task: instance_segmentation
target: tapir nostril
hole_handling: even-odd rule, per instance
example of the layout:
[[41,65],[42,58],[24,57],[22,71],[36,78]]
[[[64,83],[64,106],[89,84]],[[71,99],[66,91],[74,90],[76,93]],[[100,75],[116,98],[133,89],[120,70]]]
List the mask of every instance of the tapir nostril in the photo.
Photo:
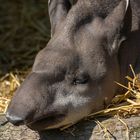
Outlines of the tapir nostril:
[[23,118],[10,114],[7,112],[6,115],[7,120],[11,123],[15,125],[19,125],[23,124],[24,120]]

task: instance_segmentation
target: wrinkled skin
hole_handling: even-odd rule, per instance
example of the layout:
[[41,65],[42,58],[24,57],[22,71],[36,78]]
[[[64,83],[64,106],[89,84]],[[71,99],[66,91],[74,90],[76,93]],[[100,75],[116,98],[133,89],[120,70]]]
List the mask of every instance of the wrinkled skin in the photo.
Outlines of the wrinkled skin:
[[[6,116],[9,121],[16,125],[25,124],[32,129],[38,130],[58,128],[70,124],[75,123],[92,112],[98,111],[108,105],[115,94],[118,90],[117,86],[114,81],[124,83],[124,76],[129,73],[129,64],[132,64],[136,68],[140,59],[139,59],[138,54],[140,54],[140,49],[139,42],[140,38],[139,29],[139,17],[137,9],[140,8],[140,2],[132,0],[131,3],[127,0],[114,0],[114,3],[110,0],[79,0],[72,7],[68,0],[49,0],[49,10],[52,33],[52,37],[47,46],[39,52],[35,60],[32,71],[22,84],[21,86],[16,92],[8,108]],[[137,68],[137,73],[140,71]]]

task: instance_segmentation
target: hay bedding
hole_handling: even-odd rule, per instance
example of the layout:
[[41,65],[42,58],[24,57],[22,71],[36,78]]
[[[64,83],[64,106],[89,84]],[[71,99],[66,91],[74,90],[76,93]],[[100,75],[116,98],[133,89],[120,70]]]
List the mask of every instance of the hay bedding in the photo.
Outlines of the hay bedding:
[[[21,82],[23,81],[25,77],[29,72],[34,59],[36,54],[39,50],[45,46],[50,37],[49,24],[47,16],[47,0],[40,0],[39,2],[34,0],[28,0],[23,1],[17,0],[11,1],[5,0],[2,5],[0,5],[0,50],[1,48],[0,55],[0,111],[0,115],[4,114],[9,103],[12,97],[15,90],[19,87]],[[115,96],[110,105],[106,109],[89,115],[88,118],[92,118],[96,116],[104,116],[109,115],[113,116],[117,115],[122,117],[126,117],[139,114],[140,110],[140,82],[133,69],[131,65],[130,67],[134,77],[127,76],[128,83],[127,87],[121,84],[116,82],[117,85],[127,89],[127,93]],[[63,128],[62,130],[68,127]]]

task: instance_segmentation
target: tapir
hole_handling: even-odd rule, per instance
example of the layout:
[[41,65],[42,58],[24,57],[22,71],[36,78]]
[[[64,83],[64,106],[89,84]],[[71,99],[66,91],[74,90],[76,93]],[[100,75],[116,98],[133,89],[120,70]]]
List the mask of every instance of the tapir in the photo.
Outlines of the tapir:
[[8,107],[6,114],[7,120],[15,125],[20,125],[24,124],[34,130],[55,129],[71,124],[73,124],[92,113],[100,110],[110,103],[115,94],[121,92],[119,86],[114,82],[116,81],[125,85],[125,76],[131,74],[129,67],[130,63],[137,74],[140,73],[140,0],[77,0],[74,5],[68,0],[49,0],[48,3],[49,14],[51,26],[51,38],[46,47],[40,51],[37,55],[31,72],[15,93]]

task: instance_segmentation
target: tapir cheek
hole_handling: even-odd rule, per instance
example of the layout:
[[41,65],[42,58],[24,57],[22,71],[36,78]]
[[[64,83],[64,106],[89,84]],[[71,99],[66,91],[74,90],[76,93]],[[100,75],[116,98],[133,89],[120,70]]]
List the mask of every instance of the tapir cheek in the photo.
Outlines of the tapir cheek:
[[73,94],[64,95],[62,94],[56,95],[55,102],[54,100],[53,106],[70,106],[70,105],[74,107],[72,108],[78,108],[76,107],[82,106],[87,103],[89,102],[90,98],[91,97],[88,97],[80,96],[80,94],[72,93]]

